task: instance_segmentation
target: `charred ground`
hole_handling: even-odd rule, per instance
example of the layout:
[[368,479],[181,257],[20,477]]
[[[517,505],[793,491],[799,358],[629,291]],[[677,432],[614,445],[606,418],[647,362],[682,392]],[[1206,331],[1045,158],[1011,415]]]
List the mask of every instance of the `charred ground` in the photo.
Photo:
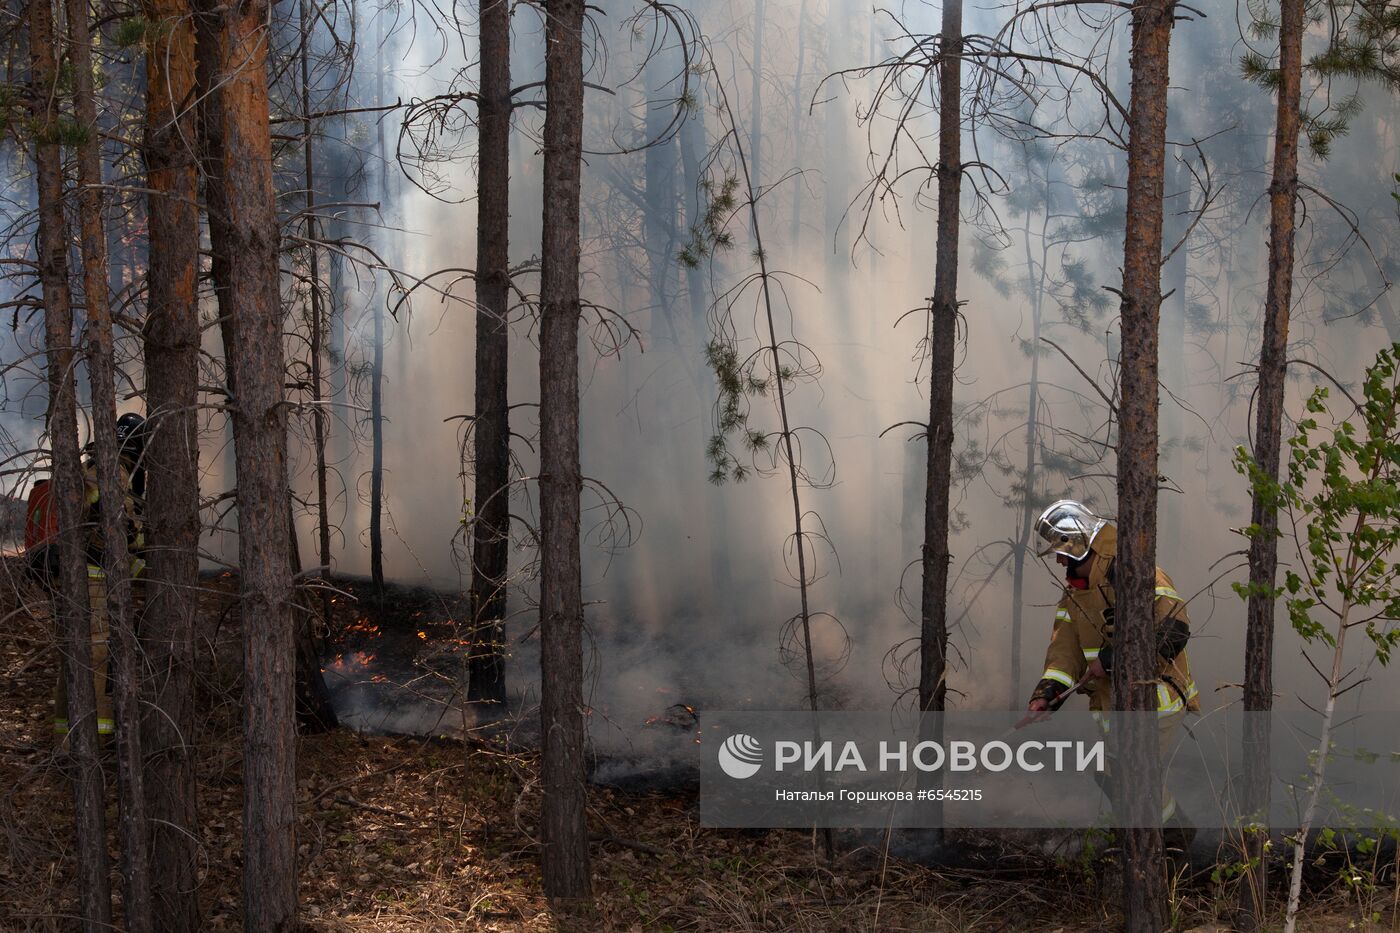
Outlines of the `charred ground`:
[[[694,791],[672,777],[633,769],[625,790],[596,784],[589,796],[597,903],[584,915],[553,909],[542,894],[535,837],[539,790],[537,757],[515,733],[499,727],[459,738],[374,734],[347,728],[299,740],[297,785],[300,891],[305,929],[320,930],[925,930],[1102,929],[1118,922],[1112,861],[1064,851],[1046,856],[1037,840],[959,838],[956,859],[932,867],[897,857],[905,842],[846,837],[830,865],[810,834],[787,831],[715,831],[700,828]],[[56,658],[46,606],[7,560],[0,594],[8,635],[0,648],[5,687],[0,700],[0,928],[59,931],[71,927],[76,895],[71,874],[71,820],[63,758],[56,754],[48,727]],[[200,732],[197,738],[202,862],[200,896],[208,930],[240,930],[241,807],[243,795],[238,707],[240,636],[231,598],[235,577],[206,578],[200,614]],[[336,632],[327,655],[328,674],[340,660],[348,681],[410,694],[414,688],[396,682],[398,673],[412,672],[425,694],[441,698],[458,657],[452,607],[430,591],[377,614],[369,601],[337,600]],[[1180,927],[1213,929],[1224,901],[1209,872],[1181,868],[1174,898]],[[1319,888],[1309,920],[1312,929],[1342,929],[1358,914],[1354,890]],[[1391,929],[1398,918],[1387,888],[1371,898],[1389,905],[1378,926]],[[358,651],[365,670],[349,670]],[[683,732],[680,722],[652,726]]]

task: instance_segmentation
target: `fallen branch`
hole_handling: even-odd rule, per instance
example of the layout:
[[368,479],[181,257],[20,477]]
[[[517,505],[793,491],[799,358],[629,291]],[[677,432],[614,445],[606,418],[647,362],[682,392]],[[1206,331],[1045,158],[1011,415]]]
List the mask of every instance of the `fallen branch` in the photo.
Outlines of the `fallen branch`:
[[313,806],[332,793],[347,787],[366,777],[387,775],[401,769],[411,763],[415,759],[407,759],[387,768],[360,774],[346,780],[331,785],[312,798],[309,804]]
[[372,804],[364,803],[349,795],[342,795],[334,798],[334,802],[372,812],[394,817],[401,820],[410,821],[414,818],[409,815]]

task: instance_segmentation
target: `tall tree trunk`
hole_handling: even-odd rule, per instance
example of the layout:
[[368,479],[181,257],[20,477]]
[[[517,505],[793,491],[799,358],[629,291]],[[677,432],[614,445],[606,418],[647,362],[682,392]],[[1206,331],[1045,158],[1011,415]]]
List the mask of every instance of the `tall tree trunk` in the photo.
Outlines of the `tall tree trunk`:
[[[784,625],[795,624],[802,645],[805,666],[808,708],[814,711],[820,708],[811,622],[810,587],[812,579],[808,572],[807,556],[808,552],[801,495],[802,474],[793,439],[794,431],[788,408],[790,385],[778,338],[773,294],[775,274],[770,269],[758,213],[759,187],[751,169],[728,97],[721,88],[722,112],[726,117],[742,182],[743,208],[747,212],[758,272],[760,318],[756,321],[763,346],[759,352],[769,357],[769,371],[774,383],[774,394],[780,427],[779,435],[793,517],[792,540],[796,559],[795,576],[799,598],[799,612]],[[829,862],[833,857],[833,838],[829,826],[822,831],[825,854]],[[819,722],[812,720],[812,741],[818,745],[822,742]],[[824,779],[819,773],[817,782],[819,792],[824,786]]]
[[112,691],[115,710],[123,902],[127,930],[142,933],[151,929],[151,885],[137,677],[142,669],[132,623],[131,560],[128,543],[127,483],[123,482],[116,433],[115,355],[108,280],[106,231],[104,227],[100,138],[94,92],[91,30],[87,0],[66,0],[76,120],[82,134],[77,150],[80,238],[87,331],[87,364],[91,388],[93,429],[108,620],[111,634]]
[[371,363],[371,487],[370,538],[371,578],[376,600],[382,603],[384,593],[383,538],[382,526],[383,498],[383,422],[384,325],[384,296],[376,294],[372,316],[373,330],[373,345]]
[[[357,444],[354,423],[348,413],[351,403],[349,397],[350,382],[348,357],[349,353],[346,324],[345,275],[346,260],[337,250],[328,257],[328,272],[330,303],[328,318],[329,344],[328,351],[332,366],[328,375],[329,393],[333,411],[337,413],[337,428],[332,431],[334,461],[338,471],[345,471],[352,462]],[[342,541],[357,541],[358,533],[355,524],[355,509],[345,508],[339,530]],[[336,221],[332,239],[345,238],[348,225],[345,221]],[[337,499],[345,493],[345,482],[338,480]]]
[[49,0],[30,0],[28,9],[38,206],[38,263],[45,310],[45,336],[48,391],[48,426],[52,463],[52,502],[58,517],[59,574],[53,602],[62,654],[68,709],[54,712],[68,720],[68,750],[72,760],[74,821],[80,922],[86,933],[104,933],[111,928],[112,908],[108,868],[103,772],[98,757],[98,737],[82,523],[84,484],[78,442],[72,312],[68,258],[69,231],[63,208],[62,152],[59,145],[57,72],[53,12]]
[[1051,184],[1047,170],[1045,189],[1045,211],[1039,236],[1041,250],[1040,262],[1036,262],[1031,249],[1030,216],[1028,212],[1023,237],[1032,320],[1031,367],[1027,388],[1028,397],[1022,501],[1013,567],[1013,600],[1010,654],[1011,671],[1009,708],[1016,709],[1021,693],[1021,676],[1025,570],[1031,553],[1039,482],[1038,468],[1039,378],[1040,341],[1048,248],[1046,243],[1051,211]]
[[[1298,185],[1298,139],[1300,127],[1301,48],[1304,25],[1304,0],[1281,0],[1280,81],[1278,93],[1273,173],[1270,189],[1270,225],[1267,288],[1259,369],[1254,454],[1259,470],[1272,482],[1278,480],[1294,255],[1295,207]],[[1275,618],[1275,584],[1278,555],[1278,505],[1272,492],[1255,483],[1252,501],[1251,524],[1257,529],[1250,543],[1244,682],[1244,707],[1247,712],[1266,712],[1272,708],[1273,641]],[[1269,806],[1269,732],[1263,716],[1247,716],[1244,740],[1245,812],[1266,820]],[[1243,925],[1257,929],[1266,914],[1264,868],[1261,861],[1258,869],[1247,873],[1241,900]],[[1262,858],[1266,833],[1248,839],[1247,858]]]
[[[373,311],[373,341],[371,371],[371,432],[372,448],[370,506],[370,552],[372,585],[378,601],[382,604],[384,587],[382,518],[383,500],[383,420],[384,326],[384,311],[388,296],[376,293]],[[389,167],[384,120],[378,123],[376,138],[380,169],[380,209],[381,217],[389,200]],[[384,47],[386,36],[383,26],[384,8],[375,13],[378,38],[376,69],[376,101],[381,107],[384,103],[384,71],[387,66]]]
[[[680,71],[679,56],[664,48],[650,52],[645,68],[648,97],[645,103],[645,138],[650,143],[643,153],[645,177],[644,243],[647,258],[653,328],[659,332],[659,319],[665,319],[673,336],[680,343],[687,331],[674,316],[675,281],[677,277],[676,184],[678,173],[677,157],[678,149],[674,135],[667,135],[671,119],[673,105],[661,91],[666,82]],[[670,67],[675,58],[676,68]]]
[[[230,399],[237,397],[232,361],[236,355],[237,332],[233,325],[233,307],[229,291],[231,243],[228,202],[223,173],[224,134],[221,71],[227,37],[223,26],[221,5],[213,0],[192,0],[195,8],[196,52],[196,114],[198,131],[197,142],[206,218],[209,230],[211,278],[217,304],[224,355],[225,384]],[[236,471],[236,456],[229,442],[226,453],[226,471],[230,480]],[[229,417],[230,433],[233,419]]]
[[[294,628],[296,663],[295,694],[296,721],[303,734],[318,734],[333,730],[338,723],[321,668],[320,641],[315,631],[315,612],[307,595],[306,586],[294,584],[292,592],[292,613],[297,622]],[[289,492],[286,507],[286,529],[289,541],[290,570],[293,580],[302,578],[302,565],[292,497]]]
[[544,178],[541,295],[540,371],[541,513],[541,730],[543,738],[543,883],[548,897],[577,898],[591,895],[591,877],[585,814],[586,802],[582,681],[582,621],[580,534],[579,388],[578,369],[581,150],[584,95],[582,55],[584,0],[546,0],[546,118],[544,130]]
[[[1168,71],[1174,0],[1144,0],[1133,8],[1127,199],[1121,311],[1120,404],[1118,415],[1118,488],[1119,543],[1115,569],[1116,616],[1113,691],[1116,709],[1144,711],[1156,709],[1154,625],[1154,603],[1158,458],[1158,358]],[[1124,828],[1124,910],[1127,930],[1157,933],[1167,925],[1165,869],[1160,828]],[[1118,742],[1117,805],[1126,827],[1154,827],[1160,818],[1161,787],[1157,774],[1158,754],[1156,729],[1137,725],[1140,715],[1115,732]]]
[[949,523],[952,447],[952,412],[958,305],[957,290],[960,185],[962,173],[960,127],[962,0],[948,0],[943,7],[941,36],[938,186],[937,250],[930,324],[930,406],[925,494],[925,524],[922,560],[921,635],[919,697],[921,711],[943,711],[946,691],[947,639],[947,589],[950,558]]
[[[278,235],[272,179],[266,74],[268,8],[265,0],[250,0],[233,9],[215,8],[212,0],[201,0],[201,11],[217,19],[216,42],[199,44],[199,56],[218,56],[204,68],[219,88],[217,105],[208,109],[218,128],[211,153],[221,192],[210,200],[211,225],[222,224],[224,255],[215,255],[227,271],[222,307],[227,309],[232,346],[227,346],[235,443],[241,580],[240,609],[244,643],[243,726],[244,791],[243,922],[249,930],[290,931],[295,926],[296,898],[293,620],[290,613],[290,539],[286,526],[286,413],[283,396],[284,363],[279,292]],[[215,221],[216,200],[226,215]]]
[[197,291],[199,227],[194,115],[187,104],[195,92],[195,39],[189,0],[145,0],[144,16],[156,26],[147,55],[147,118],[144,151],[147,172],[149,233],[148,311],[144,334],[147,414],[150,434],[145,456],[149,481],[146,489],[147,581],[141,636],[150,675],[142,728],[146,754],[146,788],[151,829],[152,891],[156,928],[165,933],[195,933],[202,925],[197,897],[198,839],[194,765],[194,633],[198,580],[199,499],[197,414],[200,338]]
[[479,126],[474,439],[475,512],[471,598],[473,629],[468,666],[468,701],[481,703],[504,703],[506,698],[503,621],[506,609],[509,545],[509,420],[508,416],[509,208],[510,126],[510,5],[508,0],[485,0],[481,7],[481,70],[478,111]]
[[[920,711],[938,713],[945,709],[948,649],[947,594],[950,559],[949,523],[953,424],[952,412],[958,306],[957,291],[960,186],[962,170],[960,129],[961,107],[962,0],[945,0],[942,14],[939,74],[939,119],[938,204],[934,295],[930,307],[929,344],[931,378],[926,471],[922,565],[919,697]],[[941,717],[925,717],[919,734],[922,740],[938,742],[942,739]],[[942,843],[942,830],[937,828],[930,833],[934,844]]]
[[318,544],[321,614],[326,626],[331,625],[331,544],[326,447],[327,413],[324,405],[323,370],[325,323],[323,310],[320,253],[318,245],[320,229],[315,212],[316,198],[310,92],[310,67],[311,43],[310,0],[299,0],[300,54],[300,84],[302,111],[306,232],[309,254],[310,360],[314,453],[318,510]]

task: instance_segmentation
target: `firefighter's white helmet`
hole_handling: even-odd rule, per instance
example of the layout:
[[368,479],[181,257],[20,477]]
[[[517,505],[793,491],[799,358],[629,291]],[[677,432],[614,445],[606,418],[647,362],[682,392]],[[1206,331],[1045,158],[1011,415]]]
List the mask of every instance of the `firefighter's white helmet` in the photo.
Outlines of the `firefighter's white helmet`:
[[1067,499],[1054,502],[1041,513],[1036,525],[1037,533],[1046,545],[1039,553],[1043,557],[1052,553],[1059,554],[1076,561],[1087,557],[1097,534],[1108,523],[1078,501]]

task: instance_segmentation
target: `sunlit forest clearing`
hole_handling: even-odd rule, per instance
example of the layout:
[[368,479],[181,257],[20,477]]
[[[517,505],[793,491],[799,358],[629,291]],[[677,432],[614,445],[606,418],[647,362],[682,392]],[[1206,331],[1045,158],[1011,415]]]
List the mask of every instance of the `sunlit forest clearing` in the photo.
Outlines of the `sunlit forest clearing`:
[[[873,4],[847,0],[490,0],[446,6],[409,0],[11,0],[1,21],[0,187],[0,505],[5,528],[0,579],[0,928],[20,930],[1269,930],[1400,929],[1400,802],[1347,794],[1353,765],[1397,763],[1392,738],[1357,738],[1400,705],[1390,654],[1400,640],[1400,137],[1400,6],[1392,0],[1258,0],[1216,9],[1168,0]],[[1019,798],[922,807],[920,821],[732,818],[720,803],[756,798],[784,761],[743,715],[807,711],[817,740],[864,711],[941,748],[979,715],[1008,715],[1003,745],[1088,720],[1109,756],[1086,792],[1103,817],[1091,826],[1032,776]],[[1206,814],[1161,773],[1227,718],[1240,729]],[[980,787],[987,758],[968,776],[941,765],[913,778],[919,790]],[[1276,724],[1301,722],[1300,749],[1281,749]],[[842,769],[806,754],[818,789]]]

